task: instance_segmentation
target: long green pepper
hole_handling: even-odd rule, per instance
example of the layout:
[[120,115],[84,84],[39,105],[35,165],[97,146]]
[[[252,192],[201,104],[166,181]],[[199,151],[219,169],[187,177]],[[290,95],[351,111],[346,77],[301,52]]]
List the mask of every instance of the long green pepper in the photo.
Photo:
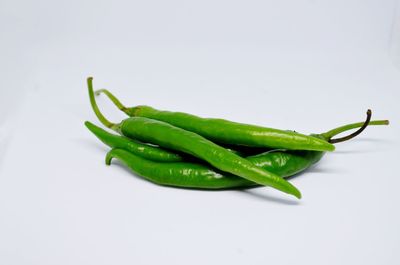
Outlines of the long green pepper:
[[178,187],[202,189],[210,189],[214,190],[223,189],[240,188],[256,186],[257,184],[248,180],[228,173],[218,172],[212,169],[208,166],[196,163],[184,162],[171,162],[166,163],[153,161],[146,159],[122,149],[113,149],[107,153],[106,160],[106,164],[110,166],[112,158],[116,158],[128,167],[135,173],[150,181],[159,185]]
[[[114,149],[107,154],[106,163],[110,164],[112,158],[116,158],[120,160],[134,172],[150,181],[160,185],[179,187],[207,189],[219,189],[242,188],[252,187],[257,185],[255,183],[231,174],[224,173],[216,170],[208,166],[195,163],[182,162],[178,163],[159,163],[160,156],[157,154],[153,157],[154,152],[149,153],[144,156],[143,153],[129,152],[130,148],[129,146],[130,140],[125,137],[112,134],[88,122],[84,123],[101,141],[111,147],[120,147]],[[245,158],[257,166],[261,167],[282,177],[289,177],[306,169],[320,160],[325,152],[315,151],[295,151],[273,150]],[[348,130],[363,127],[363,125],[388,125],[388,120],[382,120],[368,121],[365,122],[355,123],[339,127],[322,134],[315,136],[328,140],[337,135]],[[162,148],[152,147],[163,152]],[[356,132],[358,134],[363,130],[360,130]]]
[[103,93],[109,97],[117,107],[131,117],[144,117],[165,122],[183,129],[194,132],[214,142],[222,144],[232,144],[256,147],[281,148],[291,150],[334,151],[335,147],[327,141],[291,131],[287,131],[247,124],[238,123],[223,119],[207,118],[203,118],[190,114],[179,112],[161,111],[148,106],[139,106],[127,108],[111,93],[107,89],[96,90],[97,95]]
[[[107,154],[106,163],[109,164],[114,157],[120,160],[135,172],[145,178],[158,184],[171,186],[191,188],[212,189],[243,188],[255,186],[258,184],[228,173],[219,171],[208,166],[195,163],[181,162],[175,162],[183,160],[182,156],[160,148],[135,141],[126,137],[114,135],[86,121],[85,125],[103,142],[112,147],[116,147]],[[247,160],[282,177],[286,177],[302,171],[318,161],[323,156],[324,152],[312,151],[295,151],[273,150],[254,156],[248,156]],[[334,129],[322,134],[312,136],[334,143],[341,142],[350,139],[359,134],[368,125],[387,125],[389,121],[385,120],[370,121],[371,114],[369,110],[367,120],[365,123],[355,123],[342,126]],[[358,131],[348,136],[336,139],[332,139],[332,137],[347,130],[353,129],[361,127]],[[122,104],[110,93],[106,89],[97,93],[103,92],[107,94],[116,105],[121,108]],[[253,153],[257,149],[248,149]],[[164,160],[166,163],[159,163]]]
[[[274,173],[280,176],[288,176],[296,173],[311,164],[316,162],[322,156],[323,152],[315,151],[286,151],[279,149],[277,149],[246,157],[246,159],[256,165]],[[132,140],[126,137],[110,133],[86,120],[85,124],[88,129],[101,141],[108,146],[114,149],[121,149],[145,159],[156,162],[163,162],[169,164],[168,162],[185,162],[182,156],[176,155],[180,158],[175,161],[171,161],[171,157],[170,154],[175,154],[171,152],[158,147],[152,146],[150,150],[146,149],[150,146],[140,143],[139,147],[141,152],[138,152],[137,148],[132,149],[131,144]],[[164,155],[167,152],[168,156]]]
[[178,162],[183,160],[183,157],[180,155],[170,151],[136,141],[123,136],[112,134],[106,131],[90,122],[86,121],[85,126],[99,139],[105,144],[113,148],[120,148],[146,159],[154,161],[165,162]]
[[203,160],[218,169],[241,177],[261,185],[270,186],[281,191],[292,195],[300,199],[301,195],[300,191],[294,186],[279,176],[256,166],[249,161],[235,154],[195,133],[182,129],[161,121],[140,117],[132,117],[124,120],[118,124],[114,124],[108,121],[100,112],[95,101],[92,83],[92,78],[88,78],[88,85],[89,95],[92,107],[99,120],[107,127],[112,129],[130,138],[136,139],[143,142],[155,144],[168,149],[179,151],[192,155]]

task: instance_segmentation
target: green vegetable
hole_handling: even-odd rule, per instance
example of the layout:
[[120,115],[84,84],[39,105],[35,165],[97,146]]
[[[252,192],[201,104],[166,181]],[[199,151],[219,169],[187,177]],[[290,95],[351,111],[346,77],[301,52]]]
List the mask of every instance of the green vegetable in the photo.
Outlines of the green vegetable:
[[106,155],[106,164],[110,165],[112,158],[116,158],[121,161],[135,173],[156,184],[168,186],[207,189],[226,189],[231,188],[257,186],[255,183],[234,175],[218,172],[204,165],[186,162],[177,162],[165,163],[148,160],[136,155],[122,149],[113,149]]
[[[290,176],[304,170],[321,159],[325,152],[320,151],[300,150],[273,150],[257,155],[249,156],[245,159],[239,157],[234,153],[214,144],[195,133],[186,131],[164,122],[141,117],[135,117],[125,120],[119,124],[114,124],[108,121],[100,112],[94,98],[91,78],[88,79],[89,95],[93,109],[101,122],[108,127],[130,137],[119,136],[109,133],[98,127],[88,122],[84,124],[104,143],[114,148],[107,154],[106,163],[110,164],[113,158],[119,159],[136,173],[153,182],[163,185],[192,188],[213,189],[242,188],[251,187],[259,184],[271,186],[300,198],[300,192],[289,183],[283,180],[279,181],[279,176],[284,177]],[[359,134],[369,125],[388,125],[388,120],[370,121],[372,111],[368,110],[367,119],[364,123],[355,123],[342,126],[321,134],[307,136],[328,143],[336,143],[348,140]],[[182,151],[204,160],[218,168],[213,168],[209,166],[196,163],[182,162],[183,157],[170,151],[154,146],[139,142],[132,139],[136,139],[178,151]],[[360,128],[355,132],[345,137],[332,139],[336,135],[354,128]],[[126,109],[113,95],[106,90],[99,91],[106,93],[120,109]],[[237,148],[245,149],[245,153],[258,150],[241,144]],[[183,114],[190,123],[190,115]],[[229,142],[230,146],[237,142]],[[214,122],[219,120],[209,119]],[[199,120],[194,119],[197,124]],[[233,123],[225,121],[232,125]],[[290,132],[298,135],[296,132]],[[203,120],[208,120],[194,117]]]
[[281,148],[291,150],[304,150],[327,151],[332,151],[336,148],[331,144],[324,140],[302,134],[291,131],[287,131],[253,125],[239,123],[221,119],[207,118],[203,118],[189,114],[180,112],[160,111],[148,106],[139,106],[127,108],[112,94],[107,90],[104,89],[96,91],[96,94],[105,93],[114,103],[119,109],[125,112],[128,116],[135,117],[144,117],[165,122],[183,129],[194,132],[214,142],[222,144],[232,144],[256,147]]
[[[191,188],[212,189],[246,188],[256,186],[257,184],[242,178],[213,169],[208,166],[195,163],[180,162],[178,163],[159,163],[150,161],[134,154],[118,149],[114,149],[107,154],[106,163],[110,164],[111,159],[115,157],[121,161],[133,171],[148,180],[157,184],[170,186]],[[254,164],[282,177],[287,177],[303,171],[320,160],[325,152],[315,151],[294,151],[272,150],[258,155],[248,156],[247,159]],[[352,129],[362,127],[355,134],[351,134],[353,137],[365,129],[366,125],[387,125],[389,121],[383,120],[369,121],[370,112],[365,122],[349,124],[315,136],[323,139],[328,140],[340,133]],[[100,137],[114,136],[112,139],[118,138],[125,138],[107,132]]]
[[270,186],[281,191],[292,195],[298,198],[302,198],[299,190],[287,181],[277,175],[256,166],[249,161],[235,154],[195,133],[179,128],[164,122],[142,117],[132,117],[124,120],[118,124],[114,124],[110,122],[102,115],[97,106],[94,96],[92,82],[92,78],[88,78],[88,82],[89,94],[92,107],[99,120],[107,127],[112,129],[130,138],[137,139],[143,142],[155,144],[168,149],[179,151],[192,155],[205,161],[214,167],[222,171],[236,175],[261,185]]
[[[220,189],[243,188],[258,186],[258,184],[235,175],[219,171],[208,166],[196,163],[182,162],[177,162],[165,163],[148,160],[122,149],[113,149],[106,155],[106,165],[111,163],[112,158],[116,158],[121,161],[135,173],[156,184],[169,186],[190,188],[203,189],[211,189],[215,190]],[[293,154],[282,152],[271,152],[260,155],[253,163],[257,164],[257,159],[264,162],[264,168],[269,168],[276,173],[282,173],[282,177],[287,177],[293,175],[302,171],[319,160],[322,156],[324,152],[314,151],[304,151],[306,156],[305,158],[300,154]],[[253,158],[247,158],[251,161]]]
[[164,162],[176,162],[184,160],[181,155],[153,146],[136,141],[123,136],[115,135],[108,132],[90,122],[86,121],[85,124],[88,129],[99,139],[105,144],[113,148],[120,148],[130,152],[139,156],[143,158],[155,161]]

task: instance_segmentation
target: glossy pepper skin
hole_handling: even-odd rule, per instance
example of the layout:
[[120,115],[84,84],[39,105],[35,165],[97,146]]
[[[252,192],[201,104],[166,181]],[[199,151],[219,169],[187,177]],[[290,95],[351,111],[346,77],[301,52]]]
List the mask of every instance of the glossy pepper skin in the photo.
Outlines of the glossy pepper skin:
[[[287,151],[279,149],[277,150],[272,150],[255,155],[249,156],[245,158],[254,164],[282,177],[290,176],[303,170],[318,161],[323,156],[324,152],[312,151]],[[122,149],[140,157],[149,160],[159,162],[179,162],[183,161],[183,157],[181,156],[154,146],[149,146],[142,143],[135,143],[132,148],[131,143],[134,141],[126,137],[110,133],[99,127],[87,121],[84,123],[88,129],[95,134],[97,138],[110,147],[116,149]],[[195,170],[194,168],[189,169],[184,172],[191,172]],[[172,167],[177,164],[168,164]],[[201,188],[207,188],[207,183],[206,185]],[[232,185],[236,186],[234,183]]]
[[154,144],[164,148],[181,152],[186,153],[203,160],[222,171],[230,173],[249,180],[258,184],[272,187],[283,192],[290,194],[300,199],[301,195],[300,191],[293,185],[277,175],[256,166],[249,161],[197,134],[172,125],[161,121],[140,117],[132,117],[124,120],[118,124],[108,121],[100,111],[98,107],[95,98],[91,76],[87,80],[89,97],[92,108],[97,117],[105,126],[118,132],[124,136],[144,142]]
[[324,156],[325,152],[317,151],[308,151],[290,150],[286,151],[282,150],[272,150],[267,152],[256,155],[250,156],[245,158],[257,166],[267,170],[276,174],[282,177],[288,177],[301,172],[316,163]]
[[203,118],[189,114],[180,112],[160,111],[148,106],[139,106],[127,109],[127,114],[132,117],[138,116],[163,121],[186,130],[194,132],[214,142],[224,144],[232,144],[256,147],[281,148],[289,150],[303,150],[326,151],[332,151],[335,149],[334,145],[320,139],[294,132],[234,122],[222,119],[208,118]]
[[207,162],[214,167],[222,171],[230,173],[261,185],[270,186],[281,191],[292,195],[301,199],[301,194],[299,190],[291,184],[279,176],[254,165],[249,161],[235,154],[195,133],[182,129],[161,121],[140,117],[131,117],[123,121],[118,125],[114,126],[115,129],[125,136],[133,139],[137,139],[143,142],[155,144],[162,147],[173,150],[180,151],[201,159]]
[[[94,111],[99,119],[104,125],[132,138],[137,139],[171,149],[188,153],[206,161],[219,169],[242,177],[259,184],[271,186],[288,193],[294,195],[299,198],[300,194],[294,186],[270,172],[265,171],[251,163],[251,162],[240,157],[196,134],[160,121],[136,117],[125,120],[119,124],[115,124],[108,121],[100,112],[95,101],[92,84],[92,79],[88,77],[88,83],[90,100]],[[346,125],[327,132],[316,137],[324,141],[328,140],[335,143],[344,141],[352,138],[359,134],[369,124],[371,113],[368,109],[366,122],[360,125],[359,123]],[[331,140],[331,137],[349,129],[358,127],[363,126],[356,132],[345,137]],[[376,121],[375,125],[387,125],[389,121]],[[285,160],[278,156],[276,162],[281,163]],[[302,160],[308,162],[313,161],[312,159]],[[316,161],[320,158],[316,157]],[[173,168],[168,169],[173,171]]]
[[[107,156],[106,164],[110,164],[111,159],[114,157],[120,160],[133,171],[145,178],[157,184],[170,186],[191,188],[208,189],[219,190],[217,189],[247,188],[257,186],[257,184],[234,175],[218,171],[208,166],[198,164],[181,162],[157,164],[147,160],[131,156],[129,152],[119,151],[115,149],[110,152]],[[296,151],[272,150],[260,154],[246,157],[248,160],[257,166],[263,168],[284,178],[303,171],[320,160],[326,152],[314,151]],[[367,124],[372,125],[388,125],[389,121],[385,120],[369,121],[349,124],[334,129],[322,134],[312,136],[328,141],[334,136],[348,130],[362,127]],[[363,130],[359,130],[359,133]]]
[[[128,167],[135,173],[152,182],[160,185],[189,188],[217,190],[222,189],[245,188],[254,187],[259,185],[246,179],[227,173],[215,170],[208,166],[195,163],[181,162],[164,163],[148,160],[122,149],[113,149],[106,155],[106,165],[111,163],[112,158],[116,158]],[[299,151],[294,154],[287,153],[280,151],[271,151],[253,157],[246,158],[256,165],[261,166],[282,177],[288,177],[304,170],[319,160],[323,156],[324,152],[310,151]]]
[[85,126],[99,139],[105,144],[113,148],[118,148],[126,150],[130,152],[146,159],[162,162],[176,162],[184,160],[181,155],[159,148],[155,146],[148,145],[128,138],[110,133],[97,126],[90,122],[86,121]]
[[112,158],[116,158],[131,169],[135,173],[152,182],[161,185],[177,187],[205,189],[224,189],[257,186],[255,183],[234,175],[224,173],[220,173],[204,165],[186,162],[177,162],[165,163],[148,160],[121,149],[113,149],[106,155],[106,164],[110,165]]
[[[125,152],[117,151],[117,148],[109,154],[107,161],[108,165],[113,157],[118,158],[132,170],[146,179],[161,185],[202,189],[211,189],[215,190],[219,189],[242,188],[257,186],[257,184],[234,175],[222,172],[214,169],[209,166],[195,163],[187,163],[183,162],[179,163],[149,163],[148,159],[137,159],[140,153],[132,157]],[[305,170],[320,160],[325,152],[315,151],[287,151],[279,149],[277,150],[272,150],[256,155],[245,157],[252,163],[282,177],[288,177]],[[331,130],[325,133],[313,136],[327,141],[338,134],[353,129],[362,127],[366,122],[360,122],[345,125]],[[98,127],[103,133],[97,135],[99,139],[109,146],[113,146],[115,140],[119,138],[126,139],[122,136],[112,134]],[[368,121],[368,125],[387,125],[388,121],[384,120]],[[146,158],[153,159],[151,155]],[[102,137],[108,138],[105,141]],[[157,155],[154,159],[159,159]]]
[[157,110],[149,106],[143,105],[129,108],[124,106],[112,93],[105,89],[101,89],[94,93],[98,95],[102,93],[106,94],[118,108],[124,112],[129,116],[134,117],[139,116],[162,121],[184,129],[190,131],[194,132],[214,142],[221,144],[233,144],[254,147],[277,148],[281,148],[289,150],[303,150],[326,151],[334,151],[334,145],[320,139],[291,131],[270,128],[247,124],[239,123],[223,119],[207,118],[203,118],[186,113]]

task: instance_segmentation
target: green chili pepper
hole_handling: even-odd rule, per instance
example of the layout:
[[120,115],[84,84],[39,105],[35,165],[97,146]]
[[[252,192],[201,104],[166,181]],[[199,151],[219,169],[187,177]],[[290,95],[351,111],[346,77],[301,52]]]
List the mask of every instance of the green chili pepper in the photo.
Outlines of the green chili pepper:
[[[99,127],[86,120],[85,125],[99,139],[108,146],[112,148],[123,149],[148,160],[163,162],[179,162],[185,160],[182,156],[155,146],[153,146],[133,140],[129,138],[111,133]],[[320,151],[288,151],[280,149],[262,152],[255,155],[247,156],[247,159],[255,164],[281,176],[288,175],[284,173],[287,167],[292,167],[290,166],[285,166],[287,161],[296,161],[295,164],[302,161],[313,161],[313,154],[316,154]],[[345,131],[361,127],[366,122],[360,122],[339,127],[322,134],[316,136],[328,141],[334,136]],[[389,121],[385,120],[369,121],[369,125],[387,125]],[[246,150],[245,154],[253,151],[251,150]],[[291,159],[291,156],[298,157],[295,159]],[[241,152],[239,156],[244,156]],[[283,153],[283,157],[279,156]],[[293,172],[291,169],[289,172]],[[235,152],[235,150],[230,151]]]
[[[290,150],[286,151],[278,150],[273,150],[258,155],[248,156],[247,159],[256,165],[283,177],[289,176],[302,171],[320,160],[325,153],[320,151],[306,151]],[[353,123],[338,127],[327,132],[319,134],[313,134],[312,136],[331,143],[340,143],[351,139],[355,137],[365,130],[366,127],[370,125],[389,125],[389,120],[377,120],[371,121],[372,112],[368,109],[366,120],[363,122]],[[332,138],[337,135],[352,129],[355,129],[358,128],[358,130],[344,137],[338,138]]]
[[[122,149],[134,155],[132,159],[123,152],[117,151],[110,153],[110,155],[116,153],[120,155],[114,156],[125,163],[134,171],[147,179],[159,184],[181,187],[209,189],[224,189],[240,187],[248,187],[255,186],[255,183],[233,175],[216,171],[208,166],[185,162],[181,163],[165,163],[151,164],[155,173],[149,171],[141,172],[141,163],[149,165],[148,161],[162,162],[176,162],[183,161],[182,155],[170,156],[170,152],[154,146],[148,151],[148,145],[135,142],[132,148],[132,140],[126,137],[113,134],[106,131],[86,120],[85,124],[102,142],[116,150]],[[324,152],[312,151],[292,151],[272,150],[256,155],[246,157],[249,161],[282,177],[290,176],[303,170],[319,160],[322,156]],[[157,164],[167,164],[167,166],[158,167]],[[189,180],[196,175],[197,179]],[[168,168],[164,171],[160,168]],[[139,161],[136,157],[143,159]],[[175,161],[171,161],[171,159],[178,159]]]
[[[110,164],[111,159],[115,157],[120,160],[132,170],[146,179],[158,184],[163,185],[179,187],[207,189],[219,189],[244,188],[256,186],[257,184],[234,175],[221,172],[204,165],[184,162],[176,163],[153,163],[136,155],[132,155],[122,150],[114,149],[107,154],[106,164]],[[287,177],[298,173],[306,169],[320,160],[325,152],[315,151],[294,151],[272,150],[258,155],[248,156],[247,159],[254,164],[282,177]],[[348,130],[361,127],[357,132],[343,138],[338,138],[342,141],[347,140],[359,134],[365,129],[366,125],[387,125],[389,121],[383,120],[369,121],[371,113],[368,112],[367,120],[363,123],[355,123],[342,126],[322,134],[314,136],[328,140],[340,133],[344,132]],[[339,142],[339,140],[331,139]]]
[[148,160],[136,155],[122,149],[113,149],[107,153],[106,160],[108,166],[111,162],[112,158],[116,158],[123,162],[127,166],[135,173],[156,184],[169,186],[190,188],[209,189],[226,189],[231,188],[256,186],[257,184],[240,177],[230,174],[218,172],[204,165],[186,162],[177,162],[165,163]]
[[249,180],[261,185],[270,186],[281,191],[292,195],[301,199],[301,193],[297,188],[282,178],[274,174],[256,166],[249,161],[235,154],[195,133],[179,128],[164,122],[142,117],[132,117],[124,120],[118,124],[114,124],[108,121],[100,112],[95,101],[94,96],[92,82],[92,78],[88,78],[88,86],[90,99],[93,110],[99,119],[105,126],[114,130],[125,136],[144,142],[155,144],[168,149],[179,151],[192,155],[207,162],[219,170],[233,174]]
[[[110,165],[112,158],[116,158],[121,161],[135,173],[156,184],[169,186],[190,188],[203,189],[211,189],[215,190],[220,189],[244,188],[260,186],[256,183],[229,173],[219,171],[208,166],[196,163],[182,162],[172,162],[165,163],[148,160],[122,149],[113,149],[107,153],[106,160],[106,164]],[[246,158],[256,164],[261,160],[265,168],[269,168],[277,174],[281,173],[283,178],[293,175],[302,171],[316,162],[323,156],[324,152],[314,151],[303,151],[304,153],[293,154],[282,152],[271,152],[259,155],[253,162],[251,157]]]
[[184,160],[181,155],[153,146],[136,141],[123,136],[115,135],[108,132],[90,122],[86,121],[85,124],[88,129],[99,139],[105,144],[113,148],[120,148],[147,159],[155,161],[166,162],[176,162]]
[[160,111],[148,106],[139,106],[128,108],[123,105],[116,97],[107,90],[103,89],[96,91],[96,94],[105,93],[114,103],[117,107],[131,117],[144,117],[161,121],[166,122],[170,124],[198,134],[214,142],[224,144],[232,144],[256,147],[281,148],[291,150],[304,150],[327,151],[332,151],[336,148],[332,144],[317,138],[298,133],[291,131],[287,131],[264,127],[234,122],[222,119],[204,118],[185,113],[180,112]]
[[[100,140],[105,144],[112,148],[123,149],[139,156],[143,158],[148,159],[153,161],[166,162],[177,162],[185,160],[190,160],[194,158],[186,156],[185,159],[182,154],[178,154],[161,148],[157,146],[139,142],[133,139],[119,135],[113,134],[99,127],[88,121],[85,121],[85,126]],[[245,152],[235,150],[225,147],[227,150],[243,157],[249,151],[245,149]],[[257,152],[258,155],[261,152]]]
[[[292,175],[317,162],[322,156],[324,152],[316,151],[288,151],[277,149],[246,157],[246,159],[254,164],[282,177]],[[148,160],[159,162],[179,162],[184,161],[182,156],[178,155],[155,146],[151,146],[141,143],[135,143],[132,148],[132,144],[133,140],[123,136],[112,134],[93,124],[87,121],[84,123],[103,143],[115,149],[122,149]],[[194,169],[189,170],[193,171]]]

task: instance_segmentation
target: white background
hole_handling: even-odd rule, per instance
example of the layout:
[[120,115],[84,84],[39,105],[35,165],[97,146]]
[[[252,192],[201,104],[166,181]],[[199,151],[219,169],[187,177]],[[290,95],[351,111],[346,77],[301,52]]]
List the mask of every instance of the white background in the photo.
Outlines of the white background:
[[[317,264],[400,264],[399,161],[400,35],[400,22],[395,0],[345,1],[299,0],[271,1],[25,1],[0,0],[0,264]],[[89,106],[85,81],[92,74],[96,88],[108,87],[128,105],[145,104],[162,109],[183,111],[203,116],[219,117],[307,133],[324,131],[342,124],[364,120],[366,108],[372,108],[374,119],[391,119],[391,126],[369,128],[357,139],[337,145],[337,151],[326,155],[320,163],[291,181],[303,192],[303,199],[297,200],[268,188],[261,188],[244,191],[207,192],[159,187],[139,178],[117,163],[109,167],[104,165],[106,148],[82,126],[85,120],[97,121]],[[105,115],[116,121],[125,117],[103,98],[98,100]]]

